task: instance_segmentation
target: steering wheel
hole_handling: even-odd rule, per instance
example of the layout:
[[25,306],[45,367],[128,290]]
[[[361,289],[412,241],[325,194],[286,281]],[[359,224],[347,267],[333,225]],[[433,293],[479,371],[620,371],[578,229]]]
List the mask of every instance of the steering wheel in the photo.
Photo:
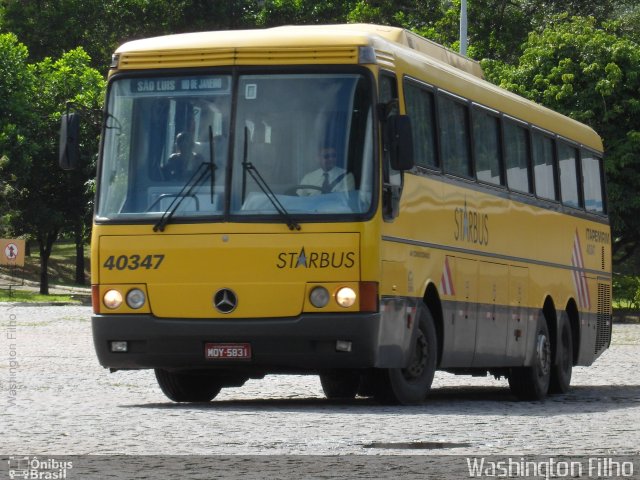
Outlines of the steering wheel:
[[299,184],[289,188],[285,191],[285,195],[298,195],[297,192],[298,190],[307,189],[312,190],[316,190],[322,192],[322,187],[321,187],[314,185]]
[[[144,212],[150,212],[152,208],[156,206],[162,200],[166,198],[176,198],[180,195],[171,193],[166,193],[158,196],[155,200]],[[200,203],[198,197],[194,194],[189,194],[184,197],[190,197],[194,199],[196,207],[196,211],[200,211],[199,204]]]

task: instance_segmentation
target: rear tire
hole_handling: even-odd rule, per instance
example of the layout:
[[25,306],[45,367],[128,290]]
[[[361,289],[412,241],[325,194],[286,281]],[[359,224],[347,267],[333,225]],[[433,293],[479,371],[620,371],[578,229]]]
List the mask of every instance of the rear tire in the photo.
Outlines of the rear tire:
[[338,370],[334,371],[320,373],[320,380],[323,391],[328,399],[353,399],[357,395],[360,385],[360,374],[356,372],[348,370],[343,371]]
[[550,381],[552,361],[551,346],[548,327],[544,316],[540,313],[536,329],[535,342],[534,346],[535,352],[532,366],[514,368],[510,369],[509,378],[509,385],[513,394],[520,400],[543,400],[548,393]]
[[212,376],[195,374],[187,372],[172,372],[161,369],[155,369],[155,373],[158,384],[165,395],[170,399],[176,402],[209,402],[219,393],[222,387]]
[[568,392],[570,388],[570,383],[572,374],[573,358],[573,342],[571,329],[568,321],[564,316],[561,320],[561,324],[557,346],[556,361],[551,370],[551,376],[549,389],[549,393],[556,394],[563,394]]
[[428,394],[435,374],[437,359],[437,337],[433,319],[427,308],[418,308],[419,315],[416,336],[412,350],[410,364],[405,368],[382,369],[377,371],[374,386],[374,396],[381,404],[395,404],[412,405],[424,403]]

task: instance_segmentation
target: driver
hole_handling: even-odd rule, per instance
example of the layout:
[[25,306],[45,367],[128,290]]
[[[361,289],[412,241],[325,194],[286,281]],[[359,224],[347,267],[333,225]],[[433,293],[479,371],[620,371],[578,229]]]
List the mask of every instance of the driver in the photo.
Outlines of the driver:
[[299,196],[308,196],[322,193],[339,192],[354,190],[355,184],[353,175],[340,167],[336,166],[337,160],[337,151],[334,147],[328,146],[320,149],[318,157],[319,168],[306,174],[302,179],[301,183],[301,187],[316,187],[314,188],[301,188],[296,191]]
[[187,132],[180,132],[176,137],[175,143],[177,152],[171,155],[166,163],[162,168],[163,175],[166,180],[182,180],[200,164],[204,161],[201,156],[193,151],[194,145],[191,135]]

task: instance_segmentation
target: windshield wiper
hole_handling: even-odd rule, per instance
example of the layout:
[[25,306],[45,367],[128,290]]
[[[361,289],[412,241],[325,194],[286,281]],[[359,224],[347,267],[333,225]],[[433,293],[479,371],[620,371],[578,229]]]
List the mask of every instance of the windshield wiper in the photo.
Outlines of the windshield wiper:
[[[301,230],[301,226],[294,220],[263,178],[257,169],[252,163],[248,161],[248,127],[245,127],[244,132],[243,158],[242,165],[245,172],[249,174],[271,203],[279,215],[283,217],[287,225],[290,230]],[[243,178],[242,197],[244,200],[246,188],[246,177]]]
[[213,205],[214,199],[215,169],[216,169],[215,162],[213,131],[211,126],[209,126],[210,161],[201,163],[193,174],[174,198],[167,209],[163,214],[159,221],[153,227],[154,232],[163,231],[185,198],[190,197],[195,197],[194,191],[209,175],[210,181],[210,190],[211,202]]

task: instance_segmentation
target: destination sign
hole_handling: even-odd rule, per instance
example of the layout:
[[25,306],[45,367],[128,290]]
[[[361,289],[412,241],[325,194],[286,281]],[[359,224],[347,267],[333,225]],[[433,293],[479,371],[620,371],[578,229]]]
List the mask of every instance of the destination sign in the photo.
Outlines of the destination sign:
[[160,93],[183,92],[214,92],[227,91],[229,87],[229,77],[224,77],[199,76],[197,77],[173,77],[157,78],[135,79],[131,80],[131,89],[132,93]]

